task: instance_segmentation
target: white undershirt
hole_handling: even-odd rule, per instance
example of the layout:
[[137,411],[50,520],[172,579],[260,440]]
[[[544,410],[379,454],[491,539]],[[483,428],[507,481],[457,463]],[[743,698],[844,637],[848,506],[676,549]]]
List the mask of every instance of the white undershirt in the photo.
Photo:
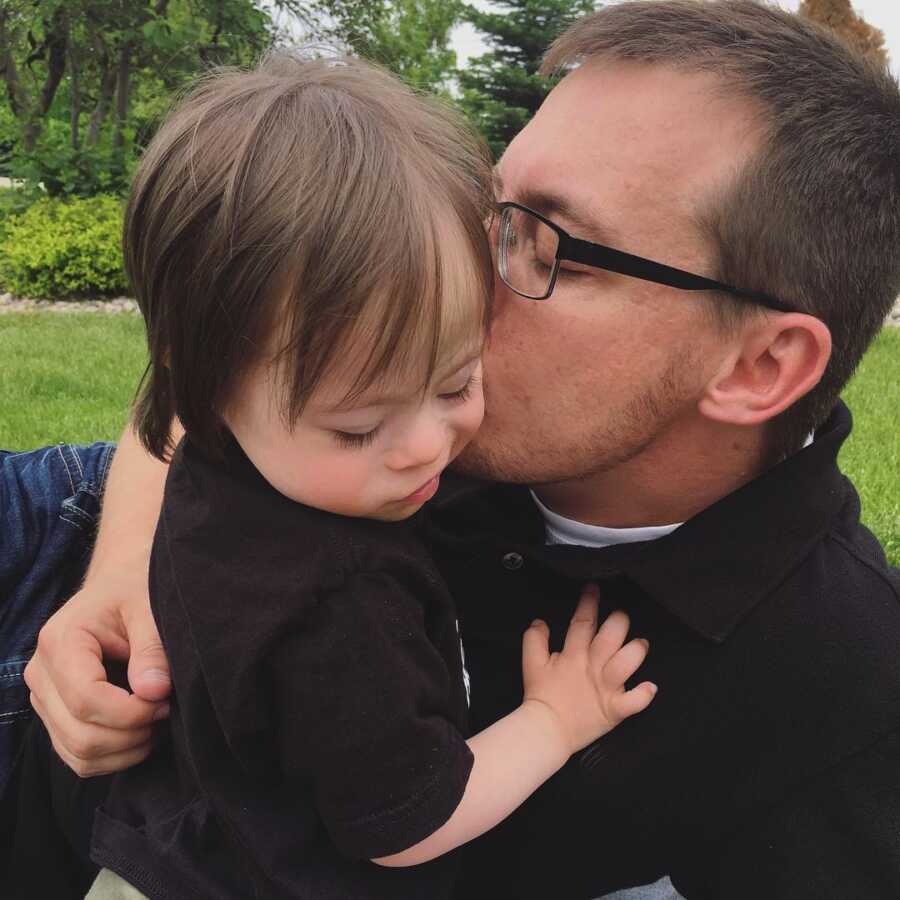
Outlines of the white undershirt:
[[535,503],[544,517],[546,529],[546,539],[548,544],[565,544],[601,548],[617,544],[655,540],[676,530],[683,522],[669,525],[626,528],[612,528],[587,524],[561,516],[548,508],[540,501],[533,491],[530,491]]

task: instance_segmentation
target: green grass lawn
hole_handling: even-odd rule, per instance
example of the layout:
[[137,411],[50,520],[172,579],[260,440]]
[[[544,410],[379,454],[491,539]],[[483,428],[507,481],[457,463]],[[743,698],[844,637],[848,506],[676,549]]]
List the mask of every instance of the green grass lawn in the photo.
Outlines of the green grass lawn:
[[[0,315],[0,448],[23,449],[60,441],[79,442],[116,438],[125,424],[128,408],[145,361],[142,323],[136,315],[70,314],[40,313]],[[853,479],[862,497],[864,520],[880,539],[893,562],[900,566],[900,329],[885,329],[875,342],[845,394],[855,418],[855,430],[840,456],[843,470]]]
[[0,314],[0,448],[23,449],[58,442],[84,443],[102,439],[117,439],[126,421],[131,400],[144,368],[146,356],[142,320],[135,314],[48,313]]
[[841,468],[853,481],[861,496],[864,523],[879,537],[892,564],[900,567],[900,328],[885,328],[873,344],[844,393],[844,398],[854,414],[854,431],[839,456]]

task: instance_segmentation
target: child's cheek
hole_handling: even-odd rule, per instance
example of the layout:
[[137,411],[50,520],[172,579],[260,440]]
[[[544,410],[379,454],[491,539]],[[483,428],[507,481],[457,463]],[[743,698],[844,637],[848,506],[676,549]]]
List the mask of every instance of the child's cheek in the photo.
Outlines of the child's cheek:
[[344,450],[319,461],[317,483],[316,488],[324,498],[331,498],[341,504],[358,502],[366,493],[369,469],[367,462],[368,456],[364,451]]

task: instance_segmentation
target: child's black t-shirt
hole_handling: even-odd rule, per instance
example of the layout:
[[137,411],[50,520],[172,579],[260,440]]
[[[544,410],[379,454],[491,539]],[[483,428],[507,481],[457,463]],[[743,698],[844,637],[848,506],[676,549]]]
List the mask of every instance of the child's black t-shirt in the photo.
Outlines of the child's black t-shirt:
[[380,867],[367,860],[410,847],[444,824],[461,800],[473,761],[465,740],[466,706],[459,639],[451,596],[410,524],[345,518],[295,503],[273,490],[232,440],[224,462],[212,463],[186,440],[173,455],[150,566],[151,604],[171,666],[174,687],[170,731],[146,763],[119,775],[95,825],[91,858],[121,875],[151,898],[390,898],[450,896],[455,869],[453,853],[425,865],[402,869]]

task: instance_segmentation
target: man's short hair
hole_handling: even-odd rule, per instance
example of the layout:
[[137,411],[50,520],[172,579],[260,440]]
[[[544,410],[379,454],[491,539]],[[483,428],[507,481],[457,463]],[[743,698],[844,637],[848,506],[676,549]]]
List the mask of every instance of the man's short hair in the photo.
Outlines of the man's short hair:
[[[743,95],[764,111],[764,136],[760,149],[730,183],[713,192],[697,210],[697,223],[716,253],[711,262],[718,280],[774,296],[824,321],[832,333],[833,353],[819,385],[769,424],[772,459],[782,458],[799,448],[807,435],[824,421],[900,292],[900,90],[887,70],[862,58],[830,33],[797,16],[754,0],[661,0],[646,2],[634,0],[605,8],[576,22],[555,42],[546,56],[543,72],[555,72],[592,59],[605,59],[666,66],[685,72],[707,72],[716,76],[729,96]],[[733,298],[714,296],[720,322],[732,325],[747,313]]]

